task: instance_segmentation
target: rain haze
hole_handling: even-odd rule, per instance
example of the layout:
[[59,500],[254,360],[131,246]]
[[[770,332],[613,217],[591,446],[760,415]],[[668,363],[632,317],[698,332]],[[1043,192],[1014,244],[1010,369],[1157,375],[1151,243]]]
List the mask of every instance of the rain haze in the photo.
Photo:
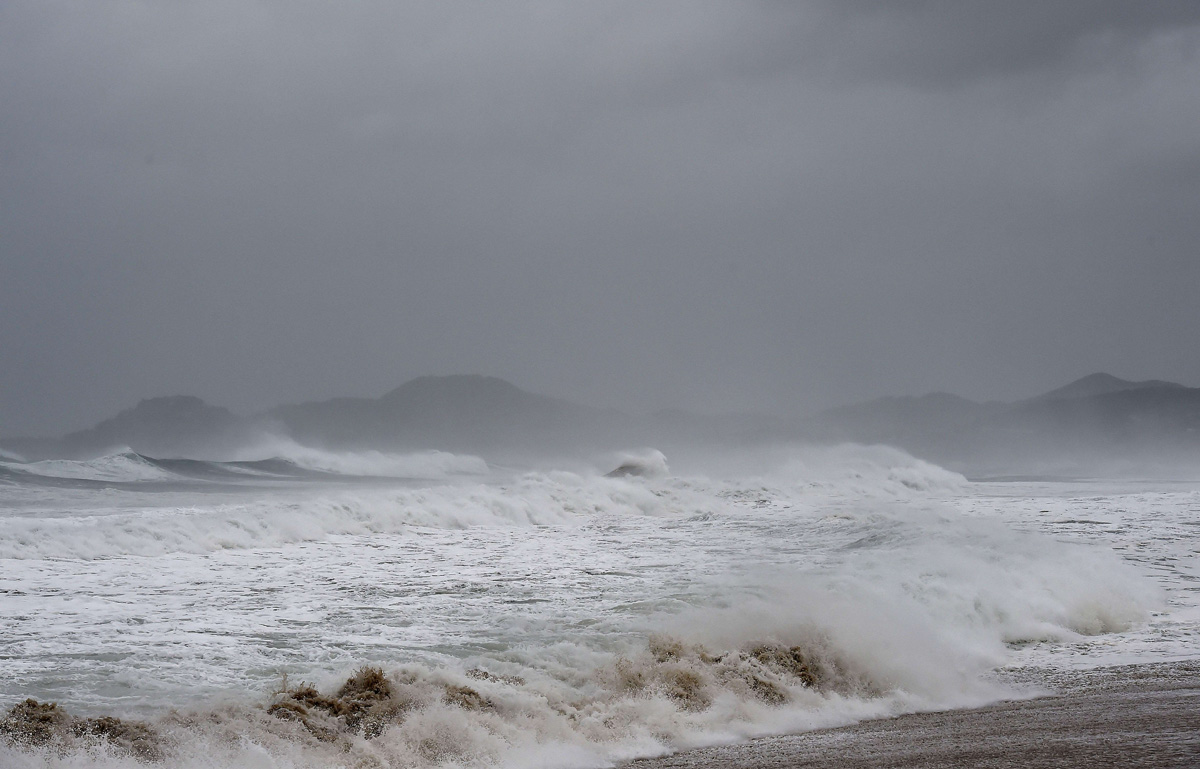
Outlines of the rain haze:
[[7,769],[330,769],[767,769],[771,767],[1196,766],[1200,750],[1200,300],[1200,0],[933,0],[441,2],[265,0],[0,0],[0,767]]
[[419,374],[480,373],[502,377],[528,390],[637,412],[667,407],[797,414],[879,396],[948,391],[978,400],[1023,398],[1094,371],[1198,385],[1200,194],[1200,5],[1191,2],[835,3],[395,3],[221,2],[139,3],[6,2],[0,12],[0,430],[9,435],[77,430],[151,395],[193,394],[243,414],[289,402],[345,395],[376,396]]

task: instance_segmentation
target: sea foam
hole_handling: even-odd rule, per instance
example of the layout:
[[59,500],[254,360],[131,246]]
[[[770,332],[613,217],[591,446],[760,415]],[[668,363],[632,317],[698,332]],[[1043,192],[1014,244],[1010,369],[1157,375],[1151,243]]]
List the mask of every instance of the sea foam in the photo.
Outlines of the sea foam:
[[[964,478],[885,447],[842,446],[685,457],[656,472],[606,478],[611,456],[589,471],[545,471],[400,484],[267,483],[231,491],[34,490],[33,503],[8,511],[0,540],[7,603],[22,624],[5,626],[7,679],[0,687],[6,703],[27,696],[58,699],[72,711],[148,718],[175,766],[601,766],[634,757],[929,708],[969,706],[1016,694],[990,675],[1019,649],[1077,644],[1143,626],[1164,600],[1153,580],[1108,548],[1068,541],[1010,524],[1000,504],[991,516],[959,504],[974,493]],[[66,753],[0,747],[5,766],[132,766],[134,759],[113,746],[72,744]],[[348,705],[324,705],[363,664],[379,669],[388,683],[371,722]],[[170,705],[180,714],[154,716]]]

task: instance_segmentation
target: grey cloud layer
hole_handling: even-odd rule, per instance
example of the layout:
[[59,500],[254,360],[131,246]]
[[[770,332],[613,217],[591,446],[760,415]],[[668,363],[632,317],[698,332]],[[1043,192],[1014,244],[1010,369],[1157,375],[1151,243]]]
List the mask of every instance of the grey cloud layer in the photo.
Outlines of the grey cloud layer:
[[1138,46],[1153,38],[1200,25],[1200,6],[1187,0],[1168,2],[1127,2],[1123,0],[1016,0],[1005,2],[948,2],[944,0],[829,0],[822,6],[844,37],[825,38],[848,54],[838,61],[848,69],[875,78],[890,79],[922,87],[956,87],[990,78],[1024,74],[1045,74],[1048,69],[1071,71],[1128,66],[1137,62]]
[[1200,383],[1200,365],[1187,352],[1200,318],[1196,305],[1200,155],[1196,3],[533,4],[355,4],[348,10],[315,3],[27,3],[0,9],[0,228],[0,431],[55,431],[83,425],[143,396],[186,391],[241,410],[336,394],[377,394],[416,374],[475,371],[503,376],[527,387],[600,404],[796,410],[886,393],[949,389],[974,397],[1016,397],[1096,369]]

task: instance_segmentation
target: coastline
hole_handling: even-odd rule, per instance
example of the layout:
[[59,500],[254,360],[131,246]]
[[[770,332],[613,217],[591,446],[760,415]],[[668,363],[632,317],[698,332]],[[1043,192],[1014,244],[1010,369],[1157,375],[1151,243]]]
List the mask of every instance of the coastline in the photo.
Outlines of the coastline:
[[1158,769],[1194,769],[1200,765],[1200,659],[1167,663],[1152,663],[1030,676],[1028,671],[1017,672],[1021,679],[1056,691],[1039,698],[1004,701],[980,708],[919,713],[799,734],[764,738],[747,743],[698,749],[626,764],[627,769],[780,769],[798,767],[849,769],[901,768],[962,769],[967,767],[1060,769],[1108,767],[1154,767]]

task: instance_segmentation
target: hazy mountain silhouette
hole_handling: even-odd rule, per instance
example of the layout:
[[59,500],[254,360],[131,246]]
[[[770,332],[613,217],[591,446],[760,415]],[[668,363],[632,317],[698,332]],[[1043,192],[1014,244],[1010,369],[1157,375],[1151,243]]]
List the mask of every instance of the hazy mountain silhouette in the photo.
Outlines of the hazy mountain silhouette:
[[57,439],[21,439],[6,441],[6,445],[29,459],[50,457],[87,458],[128,447],[139,453],[154,456],[192,456],[223,453],[245,443],[251,433],[248,421],[224,408],[211,405],[194,396],[167,396],[146,399],[89,429],[75,432]]
[[1106,374],[1093,374],[1041,395],[1012,403],[979,403],[947,393],[885,398],[830,410],[804,421],[750,414],[705,416],[674,409],[639,417],[527,392],[499,378],[471,375],[414,378],[379,398],[344,398],[282,406],[252,417],[241,417],[189,395],[148,399],[92,428],[55,439],[4,440],[4,447],[29,458],[93,456],[126,446],[149,456],[222,458],[268,433],[292,438],[300,443],[338,449],[444,450],[488,454],[508,451],[547,454],[575,449],[611,449],[650,444],[666,448],[704,444],[742,445],[794,441],[885,443],[947,466],[972,472],[1050,465],[1064,467],[1169,456],[1200,457],[1200,389],[1156,380],[1134,383]]
[[1081,378],[1062,387],[1028,400],[1031,402],[1097,396],[1132,390],[1155,389],[1163,388],[1172,389],[1189,389],[1182,385],[1160,380],[1150,380],[1139,382],[1124,380],[1106,373],[1096,373]]
[[415,378],[379,398],[344,398],[281,406],[259,415],[243,417],[189,395],[151,398],[93,427],[56,439],[11,439],[3,441],[4,447],[29,459],[52,457],[86,458],[126,446],[141,454],[158,457],[219,457],[269,435],[287,436],[303,444],[333,448],[436,449],[459,451],[554,448],[603,440],[631,430],[633,419],[619,412],[596,409],[547,396],[527,392],[499,378],[471,375]]
[[1097,372],[1039,396],[1012,403],[978,403],[944,393],[908,398],[886,398],[824,412],[811,422],[812,433],[827,439],[888,443],[937,462],[957,468],[1027,468],[1036,465],[1079,468],[1125,461],[1142,463],[1200,456],[1200,389],[1160,380],[1134,382]]
[[1189,388],[1175,383],[1155,381],[1127,382],[1112,377],[1107,380],[1096,380],[1094,375],[1042,396],[1017,403],[1004,417],[1005,424],[1029,430],[1062,434],[1074,440],[1097,440],[1108,443],[1200,441],[1200,388]]
[[596,409],[547,396],[527,392],[499,378],[474,375],[415,378],[377,399],[346,398],[284,406],[269,411],[266,415],[297,441],[335,447],[372,446],[475,451],[508,447],[528,448],[587,439],[589,430],[607,434],[624,425],[629,418],[619,412]]

